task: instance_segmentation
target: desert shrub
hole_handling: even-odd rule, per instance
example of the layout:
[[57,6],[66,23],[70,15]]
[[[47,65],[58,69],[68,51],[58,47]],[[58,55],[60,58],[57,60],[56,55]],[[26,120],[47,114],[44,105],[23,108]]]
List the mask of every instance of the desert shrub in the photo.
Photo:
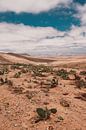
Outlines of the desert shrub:
[[24,67],[25,68],[29,65],[21,63],[17,63],[12,65],[11,64],[11,69],[15,69],[13,70],[17,69],[20,69]]
[[51,66],[39,65],[38,64],[37,68],[40,72],[44,72],[49,73],[47,72],[52,72],[53,70]]
[[58,111],[54,108],[51,108],[49,111],[54,114]]
[[58,116],[58,118],[61,122],[62,121],[65,119],[61,116]]
[[43,77],[45,75],[41,74],[43,73],[38,70],[33,70],[33,74],[34,72],[33,76]]
[[10,80],[8,80],[7,83],[7,85],[12,86],[13,86],[13,82]]
[[0,70],[0,75],[4,75],[4,71],[2,70]]
[[28,69],[24,68],[22,68],[21,71],[21,73],[27,73],[28,71]]
[[56,114],[57,110],[54,108],[50,109],[44,108],[46,109],[41,108],[37,108],[36,111],[38,115],[38,120],[37,118],[36,123],[42,120],[46,120],[50,118],[50,115],[53,114],[51,113]]
[[8,78],[3,79],[5,78],[0,78],[0,83],[1,85],[6,84],[12,86],[13,84],[13,82],[12,81],[7,79]]
[[49,118],[50,116],[50,111],[46,108],[47,109],[37,108],[36,111],[40,119],[45,119],[45,120]]
[[57,80],[54,76],[52,79],[46,80],[46,82],[42,84],[46,85],[46,89],[47,87],[48,89],[57,87],[58,83],[58,78]]
[[44,72],[47,73],[52,72],[53,71],[52,67],[43,65],[34,65],[30,64],[29,66],[28,64],[28,69],[33,72],[35,76],[40,76],[38,77],[46,76],[43,74]]
[[58,120],[61,121],[65,120],[64,119],[62,116],[58,116]]
[[11,69],[15,70],[16,69],[20,69],[20,64],[13,64],[12,66],[11,64]]
[[69,72],[69,74],[76,74],[76,71],[71,69]]
[[3,85],[4,83],[4,79],[2,78],[0,78],[0,85]]
[[56,73],[57,75],[61,77],[61,78],[65,80],[69,79],[68,74],[68,72],[66,70],[62,69],[60,71],[59,69]]
[[77,88],[86,88],[86,80],[85,82],[82,78],[81,80],[76,80],[75,83]]
[[54,77],[51,81],[50,86],[50,88],[53,88],[57,86],[58,84],[58,80],[55,78]]
[[81,70],[80,75],[82,75],[86,76],[86,71],[82,71]]
[[1,67],[0,74],[1,75],[8,74],[9,71],[7,67],[5,66],[4,65],[2,69]]
[[81,78],[79,75],[75,74],[75,80],[80,80]]
[[21,72],[17,72],[16,74],[15,72],[14,78],[20,78],[21,74]]
[[8,74],[9,70],[7,66],[4,66],[3,69],[4,73],[7,74]]

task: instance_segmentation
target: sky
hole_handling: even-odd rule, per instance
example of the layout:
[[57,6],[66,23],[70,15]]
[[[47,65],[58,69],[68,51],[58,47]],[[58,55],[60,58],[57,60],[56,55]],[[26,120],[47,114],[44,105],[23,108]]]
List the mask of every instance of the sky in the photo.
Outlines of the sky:
[[0,0],[0,51],[3,52],[8,52],[21,53],[40,56],[40,55],[44,56],[49,55],[49,56],[62,55],[77,55],[86,54],[86,0]]

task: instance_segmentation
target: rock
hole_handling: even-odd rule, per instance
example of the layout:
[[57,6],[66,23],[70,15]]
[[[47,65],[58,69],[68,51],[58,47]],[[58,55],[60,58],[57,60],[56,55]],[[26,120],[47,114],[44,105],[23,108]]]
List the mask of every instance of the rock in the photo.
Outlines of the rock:
[[63,99],[61,99],[60,104],[64,107],[70,107],[70,104],[68,103],[69,102]]
[[69,94],[68,92],[64,92],[63,95],[65,95],[65,96]]
[[44,105],[48,105],[50,103],[48,102],[44,102]]
[[22,123],[22,130],[28,130],[28,126],[24,123]]
[[18,125],[19,124],[14,124],[14,127],[17,127]]
[[53,126],[48,126],[48,129],[46,130],[54,130]]

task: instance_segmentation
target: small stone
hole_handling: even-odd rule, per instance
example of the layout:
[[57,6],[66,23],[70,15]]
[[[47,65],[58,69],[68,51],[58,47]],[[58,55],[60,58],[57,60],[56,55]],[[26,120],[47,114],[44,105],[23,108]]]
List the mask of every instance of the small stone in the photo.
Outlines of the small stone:
[[22,125],[23,130],[28,130],[28,126],[24,123]]
[[49,103],[48,102],[44,102],[44,105],[48,105]]
[[69,102],[63,99],[61,99],[60,104],[64,107],[70,107],[70,104],[68,103]]
[[65,119],[61,116],[59,116],[58,119],[62,121]]
[[12,112],[10,111],[5,112],[8,114],[9,114]]
[[70,81],[71,80],[75,80],[75,75],[71,74],[69,76]]
[[65,95],[65,96],[69,94],[70,93],[68,93],[66,92],[62,94]]
[[48,129],[49,130],[54,130],[53,126],[49,126]]
[[18,125],[19,124],[14,124],[14,127],[17,127]]

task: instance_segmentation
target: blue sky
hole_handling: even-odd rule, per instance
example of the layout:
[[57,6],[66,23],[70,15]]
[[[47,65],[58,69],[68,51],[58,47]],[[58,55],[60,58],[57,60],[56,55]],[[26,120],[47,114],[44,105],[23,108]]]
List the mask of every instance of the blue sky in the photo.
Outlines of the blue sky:
[[[2,36],[2,32],[4,32],[2,37],[6,36],[7,36],[4,42],[4,38],[2,38],[0,44],[1,51],[7,50],[12,51],[18,50],[17,52],[22,52],[22,48],[20,49],[19,49],[19,45],[24,48],[24,49],[23,53],[28,52],[33,53],[36,49],[38,54],[41,54],[41,51],[39,51],[39,47],[43,51],[43,55],[44,53],[53,54],[55,51],[57,55],[60,50],[64,55],[67,50],[69,55],[69,50],[66,48],[70,47],[70,52],[75,54],[78,53],[82,53],[80,49],[83,49],[84,53],[86,52],[86,40],[85,42],[86,36],[85,38],[86,33],[85,28],[86,30],[86,14],[85,16],[86,10],[86,0],[39,0],[35,3],[36,0],[9,0],[1,0],[0,3],[0,25],[1,31],[0,36]],[[28,46],[28,49],[25,47],[23,41],[26,41],[26,45]],[[18,34],[19,38],[15,35],[17,30]],[[40,34],[42,35],[38,38],[35,36],[39,35]],[[21,28],[22,33],[24,33],[24,36],[23,34],[21,35],[20,28]],[[65,49],[63,51],[63,42],[64,44]],[[19,37],[20,37],[25,36],[23,39]],[[11,49],[10,45],[11,46],[15,47]],[[30,33],[29,35],[29,31],[33,34],[31,35]],[[40,41],[40,43],[36,42],[34,41]],[[80,40],[82,45],[79,44]],[[15,29],[19,27],[19,30]],[[73,32],[75,29],[76,33]],[[34,47],[30,46],[33,44]],[[27,32],[28,34],[28,39],[27,36]],[[75,41],[73,41],[74,39],[75,37]],[[38,31],[37,33],[35,32]],[[52,41],[52,46],[51,44]],[[68,42],[67,44],[65,43]],[[76,42],[75,44],[73,43]],[[3,43],[4,45],[1,44]],[[58,49],[59,46],[59,51]]]
[[80,24],[80,19],[79,19],[75,17],[74,18],[74,14],[77,14],[77,11],[73,6],[74,3],[77,4],[77,3],[83,5],[86,3],[85,0],[73,0],[75,1],[68,7],[63,7],[65,6],[60,7],[56,7],[46,12],[42,12],[37,14],[26,12],[22,13],[24,12],[16,13],[11,11],[5,12],[0,12],[0,22],[16,23],[17,24],[23,23],[24,25],[37,26],[35,27],[39,26],[44,27],[51,26],[57,29],[62,30],[66,30],[71,29],[69,28],[73,25],[75,25],[79,26]]
[[21,13],[17,14],[14,12],[6,12],[0,13],[0,22],[5,22],[3,21],[10,23],[16,23],[18,24],[23,23],[25,25],[35,26],[39,26],[44,27],[51,26],[57,29],[62,30],[66,30],[71,29],[69,28],[73,25],[77,25],[78,26],[80,25],[80,21],[79,19],[74,17],[73,15],[76,13],[77,13],[77,11],[71,7],[69,8],[61,8],[63,7],[59,8],[58,7],[56,8],[51,10],[47,12],[43,12],[38,14],[26,13]]

